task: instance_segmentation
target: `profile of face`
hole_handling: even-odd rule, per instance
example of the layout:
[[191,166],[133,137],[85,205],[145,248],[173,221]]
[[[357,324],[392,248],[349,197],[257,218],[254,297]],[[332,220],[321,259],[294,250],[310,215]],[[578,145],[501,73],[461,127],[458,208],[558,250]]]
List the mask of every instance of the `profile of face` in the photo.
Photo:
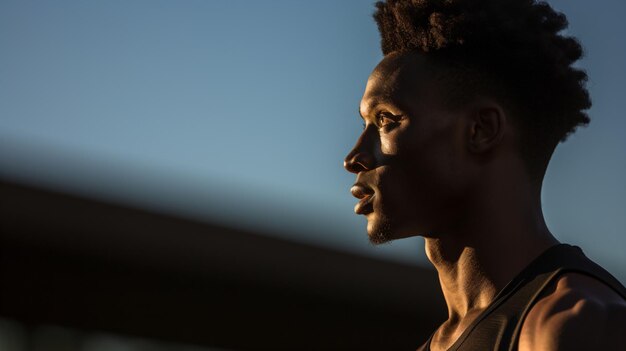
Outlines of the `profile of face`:
[[375,244],[416,235],[429,236],[454,224],[470,186],[474,171],[468,159],[468,152],[465,142],[468,125],[462,109],[455,109],[446,107],[445,87],[439,78],[441,71],[437,69],[423,56],[409,53],[387,55],[370,75],[360,106],[360,114],[364,121],[364,128],[354,147],[345,158],[344,165],[349,172],[356,174],[356,182],[350,191],[359,201],[355,207],[355,212],[367,218],[367,230],[370,241]]

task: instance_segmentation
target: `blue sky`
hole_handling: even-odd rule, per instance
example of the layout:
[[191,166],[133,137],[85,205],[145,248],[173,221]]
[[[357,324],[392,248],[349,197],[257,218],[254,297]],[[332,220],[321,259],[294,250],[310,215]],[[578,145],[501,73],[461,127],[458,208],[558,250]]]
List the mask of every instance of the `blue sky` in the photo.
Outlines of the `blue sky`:
[[[354,177],[343,170],[341,162],[362,128],[356,110],[369,72],[381,58],[376,27],[371,17],[373,1],[158,1],[152,0],[68,1],[1,1],[0,6],[0,174],[5,177],[194,218],[213,220],[246,228],[257,227],[291,239],[405,262],[424,263],[421,239],[411,238],[373,249],[366,240],[364,219],[352,214],[354,202],[348,191]],[[593,122],[557,148],[544,185],[543,200],[548,224],[560,240],[582,246],[589,255],[626,280],[626,139],[626,120],[622,113],[626,78],[625,3],[619,0],[606,0],[601,3],[559,0],[549,2],[567,14],[571,24],[568,33],[579,37],[588,54],[579,64],[588,71],[594,107],[589,111]]]

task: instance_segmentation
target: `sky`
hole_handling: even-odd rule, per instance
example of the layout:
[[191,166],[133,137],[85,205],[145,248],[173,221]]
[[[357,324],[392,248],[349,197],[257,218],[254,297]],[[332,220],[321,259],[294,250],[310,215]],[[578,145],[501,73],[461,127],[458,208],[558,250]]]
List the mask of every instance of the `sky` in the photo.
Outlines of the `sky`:
[[[63,0],[49,1],[1,0],[0,5],[0,177],[143,208],[248,229],[262,230],[282,238],[413,264],[425,264],[422,239],[412,238],[377,247],[368,244],[364,218],[353,215],[354,200],[348,191],[355,178],[344,170],[341,163],[361,132],[358,105],[369,73],[381,58],[377,28],[372,19],[373,1],[299,1],[125,0],[93,1]],[[578,65],[587,70],[594,107],[589,111],[592,122],[558,147],[547,172],[542,197],[546,219],[552,232],[562,241],[581,246],[588,255],[626,282],[626,120],[623,114],[626,76],[625,3],[621,0],[586,1],[580,0],[549,1],[568,16],[570,27],[566,33],[580,38],[587,55]]]

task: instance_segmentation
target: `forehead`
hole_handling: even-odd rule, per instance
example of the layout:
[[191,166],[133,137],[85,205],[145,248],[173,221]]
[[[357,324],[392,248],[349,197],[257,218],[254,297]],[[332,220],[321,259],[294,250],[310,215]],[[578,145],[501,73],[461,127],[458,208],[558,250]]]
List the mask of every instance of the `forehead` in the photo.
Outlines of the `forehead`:
[[371,109],[380,104],[390,104],[399,105],[404,104],[408,101],[413,101],[426,98],[426,94],[430,94],[435,83],[434,77],[436,68],[423,55],[416,53],[407,53],[403,54],[391,54],[385,57],[377,66],[369,77],[360,107],[360,111],[364,115],[368,114]]

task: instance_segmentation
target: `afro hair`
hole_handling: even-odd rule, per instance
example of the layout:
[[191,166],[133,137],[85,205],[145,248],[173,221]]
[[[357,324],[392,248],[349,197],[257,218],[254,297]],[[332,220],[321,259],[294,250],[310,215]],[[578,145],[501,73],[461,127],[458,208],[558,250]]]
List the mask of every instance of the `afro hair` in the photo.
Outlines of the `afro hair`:
[[556,145],[567,138],[579,126],[585,126],[590,122],[586,110],[591,107],[591,101],[585,86],[587,74],[572,65],[583,56],[582,47],[576,39],[562,34],[568,25],[566,16],[552,9],[546,2],[531,0],[388,0],[377,3],[374,17],[381,35],[381,48],[384,55],[396,52],[420,52],[453,69],[456,83],[467,87],[465,94],[470,94],[477,89],[503,99],[517,112],[516,120],[522,128],[522,153],[533,171],[539,171],[542,175]]

